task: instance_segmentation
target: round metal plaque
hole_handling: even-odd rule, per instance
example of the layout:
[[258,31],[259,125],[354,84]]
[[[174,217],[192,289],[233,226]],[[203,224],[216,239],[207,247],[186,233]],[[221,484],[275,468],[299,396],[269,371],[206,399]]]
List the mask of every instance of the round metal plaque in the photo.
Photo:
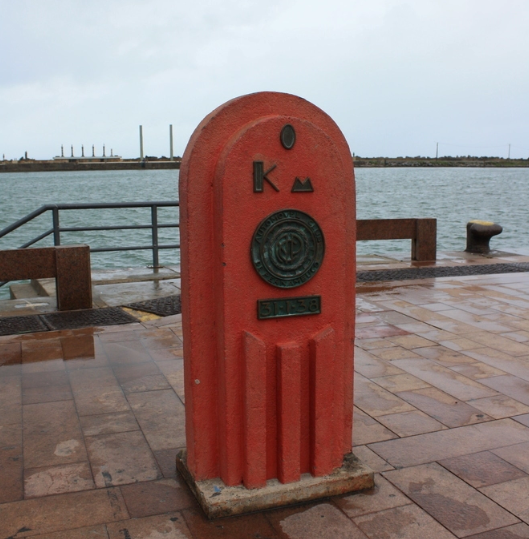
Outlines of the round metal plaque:
[[251,256],[254,267],[258,274],[268,283],[279,288],[293,288],[303,285],[315,275],[321,266],[324,255],[325,245],[323,234],[317,222],[309,215],[298,210],[286,209],[271,214],[258,225],[254,233],[251,246]]

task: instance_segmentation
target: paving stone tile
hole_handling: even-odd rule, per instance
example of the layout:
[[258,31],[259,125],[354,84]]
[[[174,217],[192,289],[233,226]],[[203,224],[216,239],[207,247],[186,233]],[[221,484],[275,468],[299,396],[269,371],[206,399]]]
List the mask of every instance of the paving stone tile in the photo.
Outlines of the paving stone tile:
[[398,436],[356,407],[354,407],[353,432],[353,444],[356,446],[397,438]]
[[529,474],[529,443],[522,443],[506,447],[500,448],[493,450],[493,453],[528,474]]
[[139,338],[146,350],[152,350],[172,348],[182,348],[182,342],[169,328],[164,328],[162,329],[158,329],[135,331],[136,334]]
[[517,523],[517,519],[470,486],[436,463],[403,469],[384,472],[384,477],[389,480],[429,514],[442,524],[458,537],[463,537]]
[[472,333],[468,338],[483,345],[509,354],[515,356],[525,356],[529,355],[529,346],[525,344],[519,343],[497,334],[485,332],[478,332],[476,333]]
[[80,416],[93,415],[115,412],[124,412],[130,409],[127,401],[111,369],[107,367],[86,369],[70,372],[70,380],[78,412]]
[[72,401],[55,402],[24,405],[24,465],[26,469],[66,464],[87,461],[86,450],[75,407]]
[[449,367],[450,366],[463,364],[474,363],[474,359],[467,356],[459,352],[440,345],[432,346],[424,348],[418,348],[413,350],[419,355],[427,359],[431,359],[441,364]]
[[118,365],[114,366],[113,371],[116,378],[120,384],[141,379],[145,377],[152,376],[160,374],[160,370],[154,362],[151,361],[137,364],[125,365]]
[[473,358],[494,368],[500,369],[506,373],[514,375],[525,380],[529,381],[529,366],[524,358],[512,356],[499,350],[495,350],[491,348],[480,348],[478,349],[470,350],[463,352],[468,356]]
[[375,376],[371,377],[375,383],[392,393],[395,393],[431,387],[429,384],[418,378],[406,373],[389,376],[380,376],[382,377]]
[[192,493],[183,481],[178,482],[174,479],[164,479],[157,481],[144,482],[122,486],[121,490],[128,509],[129,513],[132,518],[138,518],[175,511],[198,506],[196,501]]
[[413,335],[408,335],[393,337],[389,337],[389,340],[401,347],[407,349],[414,349],[427,347],[432,346],[436,343],[429,340],[419,336],[411,334]]
[[263,513],[258,513],[251,515],[224,518],[211,521],[207,520],[203,513],[200,509],[187,509],[181,512],[192,534],[193,538],[224,539],[241,539],[251,537],[262,537],[268,539],[276,539],[280,537],[274,530],[272,526]]
[[411,500],[404,495],[380,474],[375,474],[375,487],[368,490],[350,495],[335,498],[334,500],[337,506],[348,516],[352,518],[371,513],[375,513],[392,508],[412,504]]
[[496,419],[515,416],[529,412],[529,407],[513,399],[504,395],[497,395],[499,396],[490,397],[468,401],[469,404]]
[[496,395],[497,393],[489,388],[475,381],[460,375],[445,367],[437,364],[434,361],[426,359],[420,359],[412,360],[399,360],[395,361],[395,365],[404,370],[446,393],[464,401]]
[[183,360],[183,348],[170,348],[168,349],[161,349],[149,350],[149,354],[155,362],[161,361],[165,361],[177,359]]
[[367,351],[369,350],[383,348],[390,348],[396,345],[388,339],[390,338],[381,339],[375,338],[370,339],[355,339],[355,345],[360,348]]
[[24,528],[31,531],[32,536],[98,525],[128,518],[126,507],[119,489],[112,488],[103,490],[95,490],[57,495],[9,503],[0,506],[0,520],[3,524],[2,531],[5,537],[13,536],[24,537],[20,530]]
[[78,529],[35,536],[35,539],[108,539],[107,529],[105,525],[101,525],[97,526],[91,526]]
[[398,392],[398,396],[441,423],[449,427],[457,427],[481,422],[490,420],[491,418],[479,410],[435,388],[428,388],[406,392]]
[[393,467],[364,445],[365,446],[355,446],[353,451],[355,456],[362,462],[362,464],[366,465],[374,472],[380,472],[388,470],[393,469]]
[[20,376],[10,377],[0,378],[0,409],[2,412],[0,415],[0,426],[5,426],[13,424],[20,424],[22,420],[22,386]]
[[169,361],[158,361],[157,363],[161,371],[175,392],[185,405],[184,371],[182,359],[174,359]]
[[515,420],[528,427],[529,427],[529,414],[525,414],[518,416],[512,418],[515,419]]
[[103,356],[105,360],[104,353],[100,344],[99,338],[92,334],[75,334],[72,336],[61,338],[61,344],[63,352],[63,357],[66,361],[77,360],[86,360],[89,362],[99,356]]
[[371,353],[381,359],[387,361],[391,361],[395,360],[415,358],[421,357],[413,351],[397,346],[391,348],[371,350]]
[[512,526],[509,526],[480,534],[470,536],[470,539],[525,539],[529,538],[529,526],[523,523],[519,523]]
[[98,415],[86,416],[80,417],[80,423],[84,436],[95,436],[103,434],[109,434],[139,430],[139,426],[132,411],[121,412]]
[[129,394],[128,398],[136,418],[152,450],[158,450],[185,447],[185,427],[184,406],[172,390],[155,391]]
[[448,340],[440,341],[439,344],[447,348],[451,349],[455,351],[459,351],[470,350],[475,348],[479,348],[480,346],[479,344],[464,337],[458,337],[460,338],[455,338]]
[[405,505],[407,506],[398,507],[357,517],[352,519],[364,533],[371,539],[452,539],[456,537],[419,507],[414,505]]
[[431,417],[420,411],[414,410],[414,411],[391,414],[377,417],[378,421],[400,437],[412,436],[414,435],[446,429],[446,427]]
[[402,374],[405,372],[391,364],[389,361],[384,361],[361,349],[362,348],[355,347],[355,352],[354,365],[355,371],[368,378],[387,376]]
[[120,485],[142,481],[151,481],[162,477],[152,453],[141,432],[137,431],[128,432],[90,437],[86,439],[88,453],[94,476],[97,488]]
[[475,380],[479,380],[483,378],[489,378],[495,376],[499,376],[507,374],[501,370],[481,362],[475,362],[470,364],[449,366],[449,368],[462,375]]
[[479,424],[472,425],[410,437],[369,444],[370,449],[394,466],[412,466],[486,450],[491,450],[516,444],[529,442],[529,429],[510,419],[503,419]]
[[31,498],[63,493],[94,489],[95,488],[90,467],[87,462],[25,470],[24,493],[26,499]]
[[482,383],[524,404],[529,405],[529,382],[521,379],[515,376],[499,376],[482,380]]
[[107,526],[109,539],[156,539],[160,538],[167,539],[192,539],[193,537],[181,513],[175,512],[167,513],[167,514],[129,520],[123,522],[108,524]]
[[481,331],[500,333],[508,331],[511,329],[510,327],[488,319],[478,315],[467,312],[461,309],[453,309],[449,310],[445,310],[442,314],[447,317],[474,327]]
[[357,339],[380,338],[401,335],[405,335],[409,332],[390,325],[380,325],[378,326],[373,326],[361,328],[357,328],[355,335]]
[[366,537],[351,520],[346,517],[340,510],[330,503],[320,503],[309,507],[280,510],[269,513],[267,517],[278,533],[278,537],[289,539],[319,539],[323,537],[332,537],[338,539],[366,539]]
[[23,404],[31,404],[49,402],[53,402],[65,400],[72,400],[73,397],[69,383],[61,386],[45,387],[34,387],[22,390],[22,400]]
[[355,398],[356,406],[373,417],[377,417],[381,415],[415,410],[412,406],[401,399],[360,375],[356,375],[354,384]]
[[133,365],[152,361],[150,355],[139,340],[129,340],[122,342],[103,342],[103,348],[110,362],[113,366],[120,365]]
[[519,469],[511,465],[491,452],[486,451],[438,461],[440,464],[454,474],[474,487],[481,487],[512,480],[527,475]]
[[518,517],[526,523],[529,523],[529,506],[527,496],[529,489],[529,476],[519,479],[485,487],[479,489],[480,491],[498,504]]
[[0,504],[19,500],[23,499],[23,459],[22,436],[22,425],[18,424],[13,424],[0,427]]
[[176,448],[171,448],[173,449],[168,449],[156,451],[153,452],[159,467],[162,472],[164,478],[176,478],[178,474],[176,468],[176,455],[180,449]]

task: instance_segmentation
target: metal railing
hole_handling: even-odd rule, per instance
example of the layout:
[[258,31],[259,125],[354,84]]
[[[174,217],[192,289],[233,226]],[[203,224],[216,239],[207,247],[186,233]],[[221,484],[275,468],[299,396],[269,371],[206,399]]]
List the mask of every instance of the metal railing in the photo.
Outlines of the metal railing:
[[[0,239],[43,214],[51,211],[52,219],[52,227],[36,237],[20,246],[20,248],[28,248],[53,234],[53,246],[61,245],[61,233],[70,232],[104,231],[113,230],[131,230],[150,229],[152,232],[150,245],[138,245],[89,248],[94,253],[120,251],[147,250],[152,250],[153,267],[159,267],[159,250],[180,248],[180,244],[159,244],[158,229],[167,228],[179,228],[179,223],[159,224],[158,219],[158,208],[173,207],[179,207],[179,201],[162,201],[160,202],[103,203],[65,204],[52,204],[44,205],[7,227],[0,231]],[[130,209],[132,208],[151,208],[151,223],[144,225],[116,225],[76,227],[60,227],[60,211],[108,209]],[[0,287],[7,283],[1,282]]]

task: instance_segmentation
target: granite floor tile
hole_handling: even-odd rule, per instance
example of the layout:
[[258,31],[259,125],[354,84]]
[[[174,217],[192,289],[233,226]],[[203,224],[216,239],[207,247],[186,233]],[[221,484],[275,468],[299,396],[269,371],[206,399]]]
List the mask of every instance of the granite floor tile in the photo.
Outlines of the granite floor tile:
[[441,341],[440,340],[439,344],[447,348],[451,349],[455,351],[463,351],[481,347],[479,344],[464,337],[460,337],[458,338],[454,338],[449,340]]
[[377,417],[378,421],[400,437],[405,437],[446,429],[446,427],[431,417],[420,411],[414,410],[414,411],[391,414]]
[[187,509],[182,512],[193,538],[224,539],[244,539],[250,537],[272,539],[278,539],[278,535],[274,530],[272,526],[263,513],[258,513],[251,515],[224,518],[211,521],[207,520],[203,513],[200,509]]
[[503,337],[508,338],[517,342],[522,343],[527,343],[529,340],[529,332],[525,331],[509,331],[511,332],[503,333],[500,335]]
[[450,366],[464,364],[473,363],[475,360],[457,351],[455,351],[440,345],[432,346],[424,348],[418,348],[414,350],[416,353],[425,358],[435,360],[436,362],[446,366]]
[[395,346],[390,348],[371,350],[372,354],[381,359],[386,361],[390,361],[403,359],[420,358],[420,356],[413,351],[399,346]]
[[185,404],[184,372],[183,359],[174,359],[167,361],[158,361],[157,364],[170,385],[178,396],[181,401]]
[[171,389],[171,386],[165,377],[161,374],[157,375],[147,376],[126,382],[121,384],[122,389],[125,394],[159,390],[167,389]]
[[430,385],[422,380],[411,375],[411,374],[404,373],[390,376],[371,376],[373,382],[379,385],[391,393],[395,393],[420,389],[431,387]]
[[173,449],[168,449],[156,451],[153,452],[156,460],[164,478],[177,478],[176,463],[176,455],[180,449],[176,448],[171,448]]
[[73,396],[71,391],[70,384],[60,386],[42,387],[34,387],[22,390],[22,400],[23,404],[32,404],[68,400],[72,400]]
[[82,462],[87,461],[86,450],[75,407],[73,401],[61,401],[55,402],[24,405],[24,465],[25,469]]
[[0,504],[19,500],[23,499],[23,459],[22,436],[22,427],[19,423],[0,427]]
[[113,366],[122,365],[133,365],[152,361],[150,355],[139,340],[128,340],[130,341],[119,342],[103,343],[103,348],[110,362]]
[[438,461],[441,465],[460,478],[476,488],[504,482],[524,477],[526,474],[491,452],[486,451]]
[[139,426],[134,415],[130,410],[126,412],[121,412],[98,415],[86,416],[80,417],[80,423],[84,436],[95,436],[103,434],[109,434],[139,430]]
[[482,383],[505,395],[509,396],[517,401],[526,405],[529,405],[529,381],[524,380],[514,376],[498,376],[492,378],[481,380]]
[[163,480],[144,482],[122,486],[121,491],[128,509],[131,518],[138,518],[180,510],[198,506],[193,494],[183,482],[178,482],[174,479],[161,479]]
[[505,375],[505,372],[501,370],[481,362],[477,361],[470,364],[449,366],[449,368],[454,371],[464,376],[475,380],[479,380],[483,378],[489,378],[491,377]]
[[5,426],[13,424],[20,424],[22,420],[22,386],[20,376],[10,377],[0,378],[0,408],[1,412],[0,417],[0,426]]
[[120,384],[141,379],[145,377],[158,375],[160,374],[160,370],[154,362],[151,361],[137,364],[125,365],[118,365],[113,368],[114,375]]
[[529,442],[529,429],[510,419],[503,419],[479,424],[472,425],[410,437],[369,444],[370,449],[394,466],[412,466],[477,452],[495,449],[521,443]]
[[529,427],[529,414],[525,414],[518,416],[512,418],[515,419],[515,420],[528,427]]
[[355,345],[360,348],[367,351],[374,349],[385,348],[390,348],[396,345],[387,338],[383,339],[371,338],[373,339],[355,339]]
[[354,407],[353,432],[353,443],[355,446],[368,444],[397,438],[398,436],[356,407]]
[[350,495],[335,498],[336,505],[348,516],[352,518],[371,513],[376,513],[380,511],[411,504],[411,500],[404,495],[380,474],[376,474],[375,479],[375,487],[366,491]]
[[509,331],[511,329],[508,325],[503,325],[497,322],[491,321],[481,316],[463,311],[463,310],[457,309],[443,311],[443,315],[447,317],[464,323],[481,331],[500,333]]
[[529,476],[503,483],[480,488],[479,490],[495,502],[518,517],[526,523],[529,523],[529,505],[528,501],[529,483]]
[[529,407],[513,399],[504,395],[497,395],[499,396],[490,397],[468,401],[468,404],[484,412],[495,419],[499,419],[523,414],[529,412]]
[[493,453],[509,463],[515,466],[529,475],[529,443],[522,443],[516,445],[500,448],[493,450]]
[[[66,361],[73,360],[80,360],[84,359],[88,360],[95,359],[96,355],[96,349],[95,340],[99,343],[99,339],[94,334],[76,334],[69,337],[63,337],[61,340],[61,344],[63,351],[63,357]],[[102,352],[102,348],[98,346],[100,355]]]
[[384,472],[384,477],[396,486],[429,514],[453,533],[459,537],[463,537],[518,523],[518,519],[494,503],[488,498],[455,476],[437,463],[433,463],[415,467]]
[[355,446],[353,451],[355,456],[363,463],[361,464],[367,465],[372,471],[376,473],[393,469],[393,467],[364,445],[365,446]]
[[169,328],[164,328],[162,329],[158,329],[138,331],[135,332],[143,345],[147,350],[151,350],[173,348],[182,348],[182,342]]
[[271,512],[266,515],[278,534],[277,537],[288,539],[319,539],[323,537],[333,537],[339,539],[366,539],[366,537],[353,522],[331,503],[320,503],[291,509],[278,510]]
[[[0,367],[4,367],[8,365],[12,365],[21,364],[22,360],[21,351],[21,343],[4,343],[4,344],[0,342]],[[0,369],[0,373],[3,373],[5,369]]]
[[99,488],[160,479],[162,476],[152,453],[141,431],[128,432],[104,435],[86,438],[86,443],[96,485]]
[[112,371],[109,367],[101,367],[99,368],[77,370],[70,373],[70,380],[74,395],[75,402],[80,416],[93,415],[97,415],[107,413],[128,411],[129,407],[128,403]]
[[428,388],[407,392],[401,392],[396,395],[441,423],[452,428],[481,422],[490,420],[491,418],[479,410],[435,388]]
[[512,526],[509,526],[480,534],[470,536],[470,539],[525,539],[529,538],[529,526],[523,523],[519,523]]
[[519,343],[497,334],[486,332],[476,332],[468,336],[469,339],[481,344],[486,347],[489,347],[509,354],[513,356],[525,356],[529,355],[529,346],[525,344]]
[[172,512],[162,515],[152,516],[143,518],[133,519],[118,523],[113,523],[107,525],[109,539],[175,539],[194,539],[181,513],[176,512]]
[[526,380],[529,381],[529,366],[523,357],[515,357],[501,351],[490,348],[480,348],[478,349],[470,350],[463,352],[468,356],[473,358],[477,361],[487,364],[492,367],[500,369],[506,373],[514,375]]
[[353,520],[369,539],[452,539],[456,537],[419,507],[415,505],[406,505],[382,511],[368,514],[354,518]]
[[406,331],[391,325],[378,325],[376,326],[372,326],[361,328],[357,328],[355,332],[355,337],[359,339],[381,338],[400,335],[405,335],[409,333]]
[[158,450],[185,447],[185,427],[184,406],[172,390],[163,390],[130,394],[128,398],[136,418],[152,450]]
[[22,386],[23,390],[43,387],[47,388],[52,387],[68,385],[69,383],[68,373],[64,370],[57,371],[25,374],[22,377]]
[[105,525],[97,525],[99,526],[94,526],[79,528],[74,530],[70,530],[48,534],[34,536],[35,539],[108,539],[107,529]]
[[389,337],[389,340],[399,346],[406,349],[414,349],[427,347],[432,346],[436,343],[429,340],[419,336],[411,334],[413,335],[408,335],[393,337]]
[[354,365],[355,371],[368,378],[387,376],[402,374],[403,371],[394,366],[388,361],[384,361],[361,349],[362,348],[355,347],[355,352]]
[[404,370],[446,393],[464,401],[497,395],[496,391],[491,391],[490,388],[463,376],[443,366],[436,364],[433,360],[424,359],[412,360],[396,360],[395,365]]
[[26,469],[24,474],[25,478],[24,483],[24,495],[26,499],[31,498],[78,491],[94,489],[95,488],[90,467],[87,462],[34,469]]
[[161,349],[149,350],[149,353],[152,359],[156,362],[161,361],[165,361],[177,359],[182,360],[183,358],[183,348],[169,348],[167,349]]
[[126,507],[119,489],[96,490],[43,497],[0,505],[0,520],[3,524],[2,531],[5,537],[23,537],[28,535],[21,532],[23,528],[30,531],[31,537],[56,532],[98,525],[128,518]]
[[371,416],[376,417],[390,413],[395,413],[415,410],[412,406],[401,399],[376,384],[357,374],[355,378],[354,386],[356,406]]

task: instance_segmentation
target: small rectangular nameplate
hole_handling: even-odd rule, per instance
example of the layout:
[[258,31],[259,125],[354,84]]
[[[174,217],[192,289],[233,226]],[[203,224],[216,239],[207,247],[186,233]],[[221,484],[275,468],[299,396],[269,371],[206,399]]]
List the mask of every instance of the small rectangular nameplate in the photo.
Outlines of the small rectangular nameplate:
[[307,296],[303,297],[297,297],[257,300],[257,309],[258,319],[266,319],[284,317],[321,314],[321,296]]

